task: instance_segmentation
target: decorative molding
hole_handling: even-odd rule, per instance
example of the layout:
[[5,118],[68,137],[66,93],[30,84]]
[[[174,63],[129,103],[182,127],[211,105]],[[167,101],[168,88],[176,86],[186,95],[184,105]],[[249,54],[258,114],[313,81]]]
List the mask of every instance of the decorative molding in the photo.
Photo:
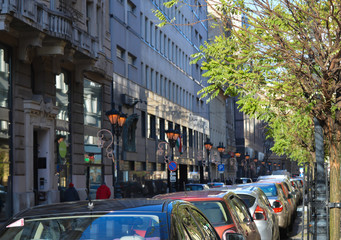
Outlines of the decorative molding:
[[39,117],[42,122],[46,121],[47,120],[54,120],[59,111],[58,107],[54,106],[51,100],[44,100],[43,96],[39,95],[34,95],[32,99],[30,100],[24,100],[24,109],[25,113],[27,113],[33,116]]

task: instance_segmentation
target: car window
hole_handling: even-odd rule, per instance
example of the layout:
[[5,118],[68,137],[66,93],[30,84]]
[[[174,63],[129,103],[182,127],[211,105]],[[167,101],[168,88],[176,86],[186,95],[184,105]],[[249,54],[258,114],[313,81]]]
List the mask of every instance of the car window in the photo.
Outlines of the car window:
[[225,204],[219,201],[193,201],[192,203],[202,211],[209,220],[214,226],[221,226],[230,224],[234,224],[230,213]]
[[266,205],[269,206],[271,206],[268,199],[264,193],[263,191],[259,191],[259,198],[261,201],[262,202]]
[[191,186],[186,186],[186,190],[189,191],[203,190],[203,186],[197,185],[189,185]]
[[209,223],[207,219],[200,213],[194,209],[192,212],[192,214],[196,220],[200,228],[204,231],[205,237],[204,239],[216,239],[220,238],[216,235],[215,231]]
[[247,206],[249,208],[253,206],[255,202],[256,198],[250,195],[244,194],[238,194],[238,195],[244,202]]
[[164,239],[168,234],[166,217],[149,214],[110,214],[100,214],[73,216],[63,216],[47,218],[31,219],[25,219],[23,226],[19,227],[7,228],[6,231],[1,233],[0,239],[115,239],[119,239],[126,236],[138,236],[146,238],[151,237],[155,240],[160,239]]
[[233,208],[236,214],[236,215],[241,223],[244,222],[249,222],[251,221],[251,217],[250,216],[247,208],[245,204],[239,199],[235,197],[231,197],[233,198],[230,198],[233,205]]
[[278,194],[281,198],[285,198],[285,196],[283,190],[279,184],[278,185],[276,184]]
[[268,185],[266,186],[259,186],[260,189],[264,192],[267,197],[270,197],[277,196],[277,189],[275,185]]
[[181,206],[179,210],[179,214],[181,223],[184,229],[190,237],[190,239],[200,240],[203,239],[203,235],[202,231],[198,226],[190,213],[190,210],[186,207]]
[[185,240],[189,240],[191,239],[184,227],[182,223],[175,217],[179,215],[173,214],[172,213],[171,220],[171,228],[170,239],[179,240],[177,239]]

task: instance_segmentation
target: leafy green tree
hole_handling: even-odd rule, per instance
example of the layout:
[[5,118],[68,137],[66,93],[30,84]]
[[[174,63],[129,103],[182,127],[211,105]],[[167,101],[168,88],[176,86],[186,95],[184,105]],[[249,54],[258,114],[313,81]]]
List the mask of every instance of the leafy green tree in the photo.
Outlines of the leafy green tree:
[[[236,96],[240,99],[238,103],[242,111],[252,117],[260,118],[269,124],[269,132],[275,141],[274,151],[281,154],[286,154],[300,162],[314,158],[314,129],[313,118],[317,119],[323,130],[326,155],[330,162],[330,202],[340,202],[341,196],[340,190],[341,130],[340,114],[341,100],[340,62],[341,58],[341,0],[278,0],[274,1],[264,0],[213,0],[205,1],[213,13],[209,18],[216,21],[218,27],[223,27],[222,34],[207,42],[201,48],[201,52],[193,56],[195,61],[202,61],[201,65],[205,76],[209,78],[207,86],[200,93],[202,97],[215,98],[222,89],[226,95]],[[333,207],[330,211],[330,239],[340,239],[340,209]],[[185,1],[173,0],[167,3],[168,7],[185,4]],[[167,20],[162,12],[156,11],[156,15],[166,24]]]

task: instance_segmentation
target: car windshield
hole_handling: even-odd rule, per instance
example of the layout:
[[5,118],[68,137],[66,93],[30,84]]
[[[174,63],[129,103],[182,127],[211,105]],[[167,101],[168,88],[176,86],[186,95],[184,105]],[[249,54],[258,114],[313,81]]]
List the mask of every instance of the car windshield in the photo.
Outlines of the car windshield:
[[192,203],[200,209],[214,226],[221,226],[226,225],[233,224],[233,221],[231,216],[228,210],[221,202],[217,201],[209,201],[205,202],[201,201],[193,201]]
[[132,239],[135,235],[135,239],[158,240],[163,239],[167,239],[167,229],[166,220],[163,215],[124,214],[116,214],[111,213],[107,214],[100,214],[73,216],[27,219],[12,225],[8,225],[6,229],[0,233],[0,239],[4,240],[23,239],[96,239],[107,240]]
[[267,197],[270,197],[277,196],[277,190],[275,186],[276,185],[268,185],[266,186],[258,186],[262,191],[263,189],[263,191]]

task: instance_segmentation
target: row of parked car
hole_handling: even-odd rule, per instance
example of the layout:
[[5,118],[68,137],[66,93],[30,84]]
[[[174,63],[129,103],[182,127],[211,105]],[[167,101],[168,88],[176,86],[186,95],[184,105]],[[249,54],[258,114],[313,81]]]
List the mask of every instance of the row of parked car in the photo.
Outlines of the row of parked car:
[[0,228],[0,239],[70,239],[133,240],[194,239],[198,240],[205,239],[243,240],[260,239],[280,239],[280,229],[285,230],[289,228],[295,215],[296,208],[302,196],[301,191],[301,183],[293,179],[275,176],[265,177],[254,183],[241,184],[228,186],[220,184],[212,184],[210,188],[198,191],[188,190],[180,192],[156,195],[152,198],[134,198],[68,202],[38,206],[26,209],[13,217]]
[[[196,184],[187,184],[186,188],[190,191],[186,193],[174,193],[160,196],[165,197],[180,198],[191,202],[198,201],[210,201],[212,197],[221,197],[221,202],[226,201],[226,209],[229,210],[230,215],[234,216],[234,231],[236,230],[244,236],[245,239],[279,239],[284,236],[290,231],[296,216],[297,207],[301,202],[303,198],[303,180],[299,178],[291,178],[286,175],[268,175],[259,177],[255,183],[249,178],[236,179],[236,185],[226,185],[222,183]],[[249,212],[248,218],[240,214],[234,205],[231,205],[231,198],[235,199],[240,198]],[[214,219],[218,214],[211,215],[211,210],[201,209],[213,224],[217,227]],[[232,228],[226,224],[225,228],[219,227],[219,234]],[[254,225],[256,225],[259,235],[254,230]],[[200,190],[200,192],[195,192],[192,190]]]

